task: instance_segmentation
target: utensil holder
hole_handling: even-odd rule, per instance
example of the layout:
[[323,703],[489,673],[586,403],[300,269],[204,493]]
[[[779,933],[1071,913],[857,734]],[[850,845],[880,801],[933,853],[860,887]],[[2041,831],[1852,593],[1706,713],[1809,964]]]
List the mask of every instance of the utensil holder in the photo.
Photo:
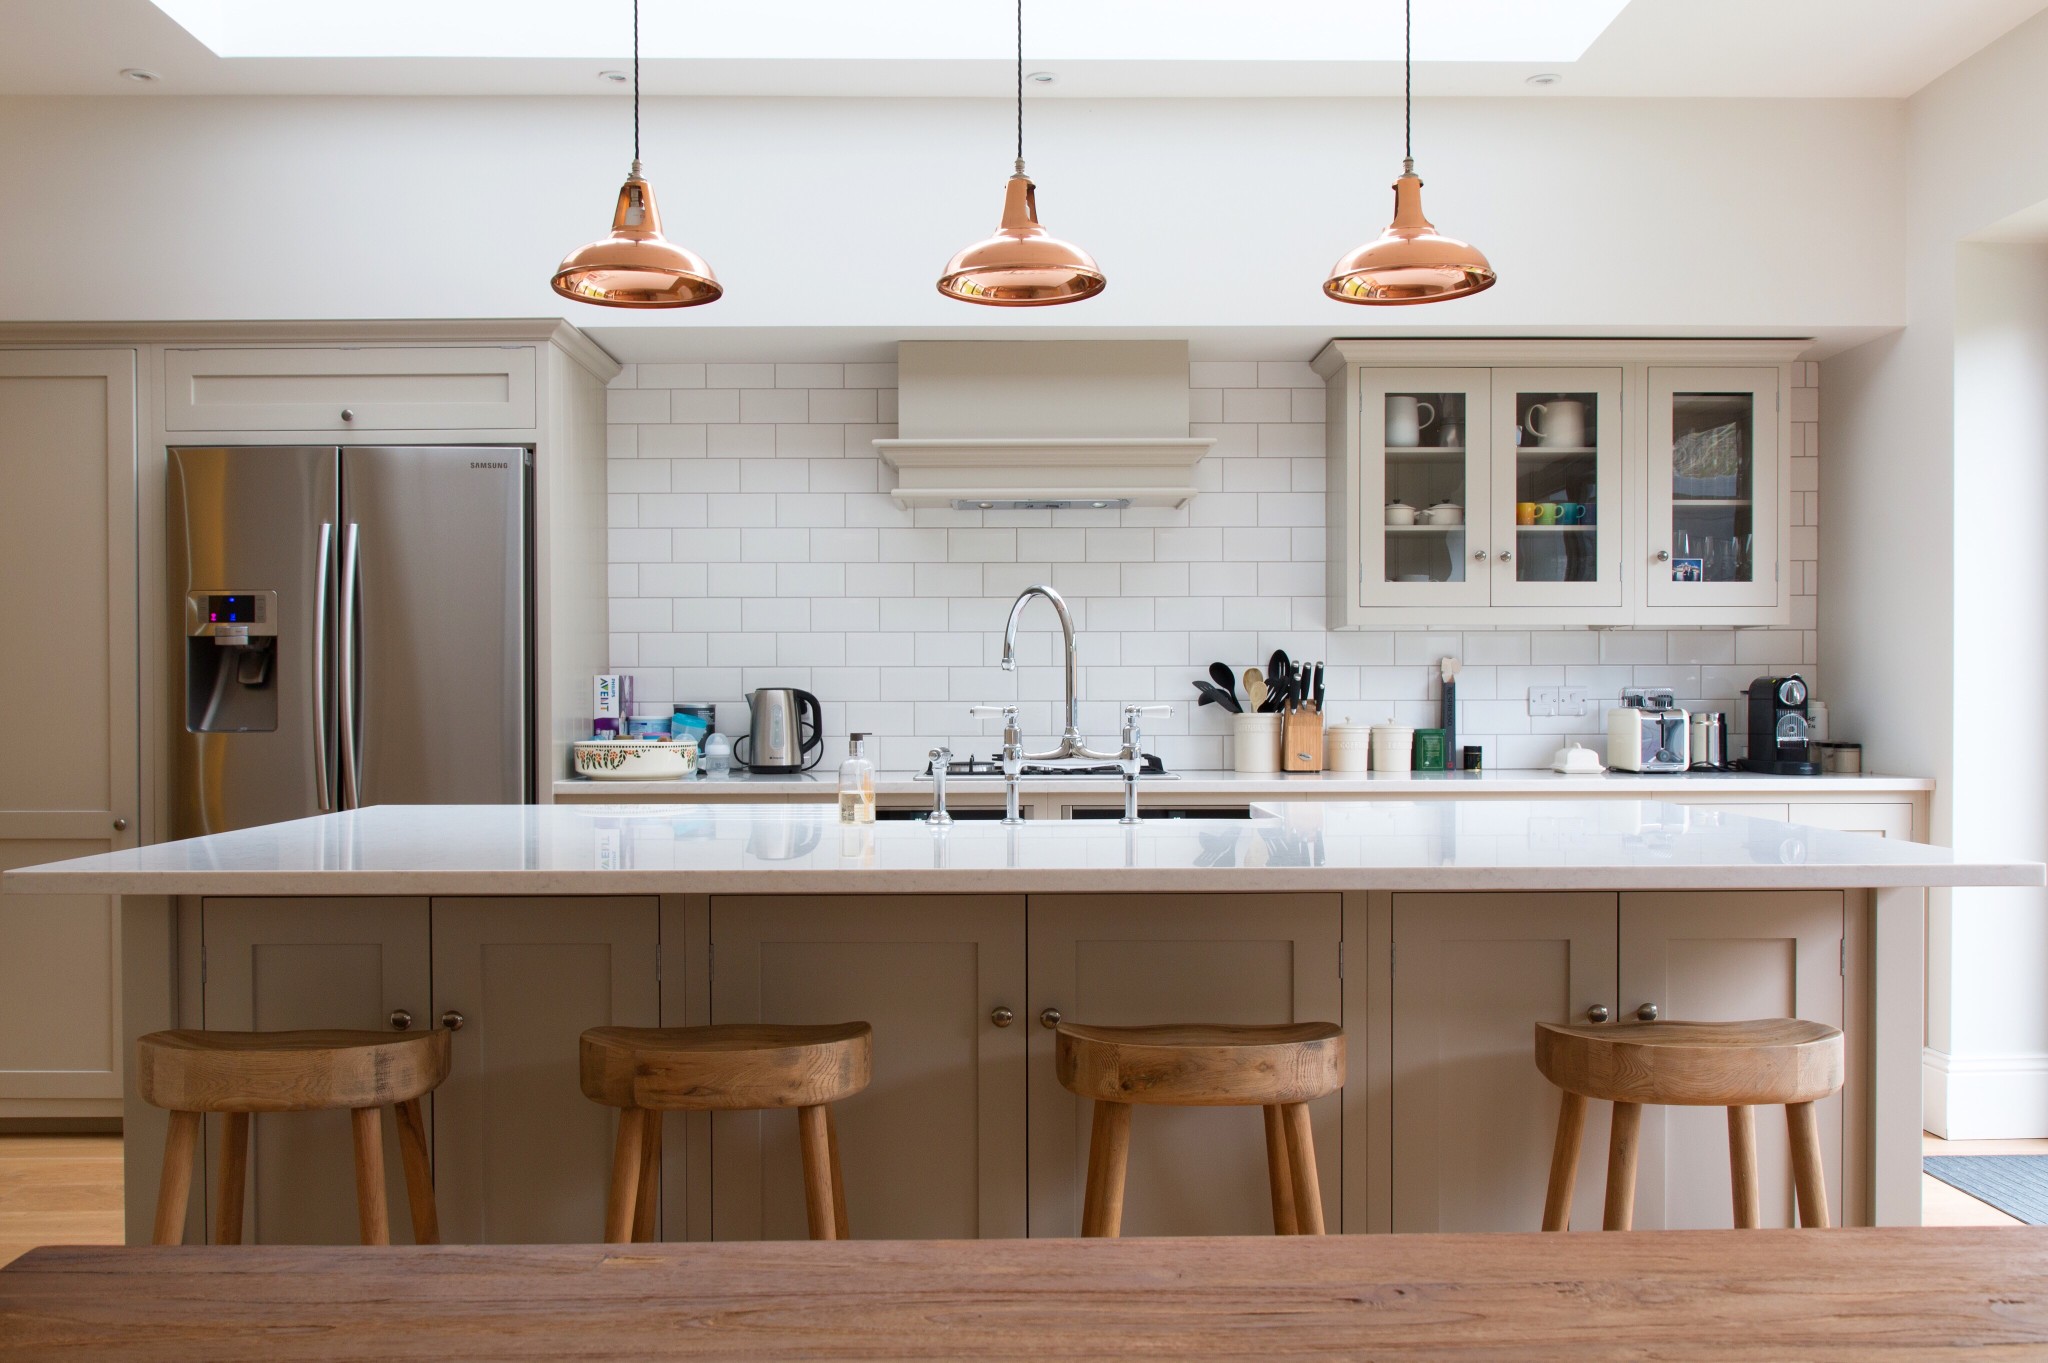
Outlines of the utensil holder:
[[1279,772],[1283,716],[1278,713],[1252,713],[1236,715],[1233,720],[1234,769],[1243,775]]
[[1313,709],[1289,711],[1284,716],[1281,746],[1281,770],[1289,772],[1321,772],[1324,766],[1324,733],[1322,715]]

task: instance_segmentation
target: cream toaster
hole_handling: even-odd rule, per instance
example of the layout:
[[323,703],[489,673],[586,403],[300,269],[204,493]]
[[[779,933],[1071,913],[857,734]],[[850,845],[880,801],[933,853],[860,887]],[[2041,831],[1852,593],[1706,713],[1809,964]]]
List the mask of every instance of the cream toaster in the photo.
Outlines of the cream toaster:
[[1685,772],[1689,766],[1689,713],[1675,705],[1675,693],[1665,688],[1630,689],[1623,692],[1623,706],[1608,712],[1607,764],[1610,769],[1637,772]]

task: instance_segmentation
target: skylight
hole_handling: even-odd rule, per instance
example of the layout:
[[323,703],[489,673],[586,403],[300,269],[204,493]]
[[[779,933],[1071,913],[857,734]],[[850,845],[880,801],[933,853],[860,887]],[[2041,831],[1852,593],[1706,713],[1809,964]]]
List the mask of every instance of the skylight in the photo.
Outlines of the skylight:
[[[629,0],[153,0],[160,9],[223,58],[403,58],[616,59],[629,50]],[[1402,55],[1401,0],[1038,0],[1031,0],[1026,11],[1026,57],[1039,60],[1292,62],[1395,61]],[[1004,0],[749,0],[650,0],[642,6],[642,52],[649,58],[884,61],[1008,58],[1014,47],[1014,9]],[[1628,3],[1617,0],[1416,0],[1415,57],[1419,61],[1568,63],[1577,60]]]

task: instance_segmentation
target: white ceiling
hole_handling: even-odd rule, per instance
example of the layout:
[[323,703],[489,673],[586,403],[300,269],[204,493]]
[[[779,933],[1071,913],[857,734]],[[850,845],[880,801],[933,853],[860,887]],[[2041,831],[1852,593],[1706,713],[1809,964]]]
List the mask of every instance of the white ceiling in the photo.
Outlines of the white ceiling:
[[[1418,92],[1425,95],[1841,97],[1904,97],[2048,5],[2048,0],[1630,0],[1576,60],[1430,60],[1435,53],[1468,51],[1436,21],[1450,5],[1474,12],[1500,0],[1417,0]],[[566,48],[586,55],[539,58],[221,58],[148,0],[0,0],[0,94],[163,96],[204,94],[579,95],[624,89],[599,79],[599,69],[620,67],[629,49],[623,24],[616,40],[586,32],[589,21],[613,28],[619,0],[558,0],[566,24],[582,15]],[[1071,55],[1134,50],[1132,12],[1157,13],[1165,0],[1094,0],[1090,8],[1122,20],[1078,29],[1069,22],[1035,40],[1026,6],[1026,64],[1058,78],[1032,94],[1045,97],[1292,96],[1396,93],[1401,81],[1398,61],[1293,59],[1302,44],[1244,42],[1226,58],[1195,57],[1201,46],[1183,38],[1162,49],[1181,55],[1157,60]],[[1012,12],[1005,0],[950,0],[943,8],[984,18],[959,36],[957,56],[658,58],[645,64],[646,90],[655,95],[1003,96],[1012,77],[1010,61],[980,52]],[[1346,51],[1384,52],[1398,8],[1397,0],[1356,0],[1343,8],[1363,26]],[[645,0],[650,50],[668,50],[677,17],[712,9],[707,0]],[[891,50],[930,52],[931,34],[923,26]],[[141,85],[118,76],[128,66],[160,72],[161,82]],[[1296,12],[1327,9],[1326,0],[1265,0]],[[887,21],[892,0],[874,0],[856,12]],[[1532,88],[1525,78],[1542,70],[1562,74],[1559,84]],[[787,18],[804,0],[751,9]],[[899,0],[896,9],[913,18],[929,7],[924,0]],[[1583,0],[1580,27],[1596,24],[1600,5]],[[1299,32],[1284,13],[1274,32]],[[421,11],[454,0],[412,0]],[[758,51],[737,39],[723,51]],[[1050,9],[1073,0],[1034,0]]]

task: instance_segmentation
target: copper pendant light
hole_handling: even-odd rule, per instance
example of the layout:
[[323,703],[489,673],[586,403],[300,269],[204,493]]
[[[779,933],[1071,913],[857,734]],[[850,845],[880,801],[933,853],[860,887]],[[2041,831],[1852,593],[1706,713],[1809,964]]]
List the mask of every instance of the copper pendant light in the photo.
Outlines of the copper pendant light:
[[652,189],[642,175],[640,155],[638,0],[634,0],[633,96],[634,154],[630,173],[619,193],[610,236],[570,252],[551,280],[552,289],[566,298],[597,305],[630,308],[677,308],[715,302],[724,292],[710,266],[698,255],[665,239]]
[[1038,222],[1034,184],[1026,174],[1023,153],[1023,77],[1022,0],[1017,0],[1017,155],[1008,185],[1000,227],[994,235],[962,250],[953,257],[936,286],[943,295],[963,302],[1008,307],[1045,306],[1080,301],[1102,293],[1107,278],[1084,249],[1048,234]]
[[1420,191],[1423,183],[1415,173],[1412,155],[1412,0],[1407,1],[1404,46],[1404,130],[1406,142],[1403,173],[1394,184],[1395,206],[1393,222],[1380,237],[1339,259],[1323,287],[1326,295],[1341,302],[1371,305],[1405,305],[1442,301],[1474,294],[1492,286],[1498,276],[1482,252],[1468,243],[1440,234],[1423,214]]

